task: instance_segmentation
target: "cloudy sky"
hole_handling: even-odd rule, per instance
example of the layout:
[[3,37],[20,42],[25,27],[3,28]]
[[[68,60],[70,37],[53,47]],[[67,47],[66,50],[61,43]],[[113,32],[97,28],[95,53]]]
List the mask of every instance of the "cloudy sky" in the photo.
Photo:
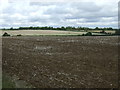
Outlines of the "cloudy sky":
[[78,27],[76,26],[89,27],[110,27],[117,28],[118,26],[118,4],[119,0],[78,0],[80,1],[76,0],[72,1],[73,0],[51,0],[47,1],[43,0],[0,0],[0,28],[14,27],[33,26],[51,26],[55,27],[66,26],[73,26]]

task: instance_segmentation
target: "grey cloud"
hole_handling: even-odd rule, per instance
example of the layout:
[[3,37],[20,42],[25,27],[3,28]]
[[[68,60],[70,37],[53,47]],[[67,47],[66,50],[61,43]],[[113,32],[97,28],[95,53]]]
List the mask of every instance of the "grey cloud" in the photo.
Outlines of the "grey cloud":
[[30,22],[34,22],[32,23],[36,22],[40,22],[45,23],[47,22],[47,19],[43,19],[39,17],[35,17],[37,18],[31,18],[27,21]]
[[[100,21],[99,20],[95,18],[99,18],[99,19],[103,17],[113,17],[114,19],[115,15],[117,15],[115,11],[114,13],[109,10],[106,11],[106,9],[104,9],[104,7],[97,6],[95,3],[91,2],[86,2],[88,3],[84,2],[77,3],[79,2],[76,3],[72,3],[65,5],[64,2],[62,6],[57,5],[56,7],[51,9],[51,8],[46,11],[45,10],[45,14],[52,14],[54,16],[59,16],[63,14],[71,14],[71,16],[64,16],[64,19],[77,19],[84,18],[89,19],[85,21],[89,21],[94,22],[96,21]],[[69,10],[66,8],[71,8],[71,12],[70,9]],[[73,11],[75,10],[79,11],[77,12]],[[94,20],[91,20],[92,19]]]
[[97,12],[101,10],[103,8],[99,6],[98,6],[93,2],[79,2],[81,3],[76,2],[74,3],[72,3],[71,6],[77,8],[75,9],[80,9],[87,12]]
[[[106,19],[106,23],[109,23],[109,25],[105,25],[104,27],[110,26],[114,26],[115,27],[117,25],[114,25],[110,22],[117,22],[117,11],[114,10],[113,6],[110,5],[107,6],[107,2],[105,7],[105,5],[101,6],[100,4],[99,6],[94,2],[71,2],[73,3],[67,2],[68,3],[64,2],[60,3],[56,2],[46,2],[48,3],[42,2],[37,3],[35,2],[31,2],[31,3],[26,5],[25,3],[20,3],[22,4],[16,3],[10,4],[5,8],[3,10],[2,14],[3,16],[1,17],[4,22],[2,25],[2,27],[5,26],[6,28],[7,24],[4,24],[7,22],[14,26],[15,21],[16,22],[20,22],[21,24],[21,26],[34,25],[36,24],[34,23],[40,23],[37,25],[41,25],[64,26],[62,25],[66,26],[68,25],[75,26],[86,26],[86,25],[90,26],[94,26],[96,27],[94,23],[98,23],[100,22],[99,26],[104,26],[100,24],[104,21],[102,21],[102,18],[113,18],[111,19]],[[17,17],[10,17],[15,14],[19,14],[25,18],[20,18],[16,16]],[[79,19],[83,19],[83,21],[79,21]],[[46,15],[48,15],[51,17],[46,17]],[[83,24],[78,24],[79,22]],[[33,15],[31,14],[32,12],[33,14]],[[91,23],[91,25],[88,24]],[[111,6],[111,8],[109,7]],[[9,24],[8,26],[10,26]],[[20,26],[19,24],[18,26]],[[37,14],[34,14],[35,13]],[[74,21],[75,20],[77,21]],[[84,24],[85,23],[87,24]]]
[[95,22],[99,22],[101,20],[99,18],[95,18],[93,19],[86,19],[85,22],[93,22],[91,23]]

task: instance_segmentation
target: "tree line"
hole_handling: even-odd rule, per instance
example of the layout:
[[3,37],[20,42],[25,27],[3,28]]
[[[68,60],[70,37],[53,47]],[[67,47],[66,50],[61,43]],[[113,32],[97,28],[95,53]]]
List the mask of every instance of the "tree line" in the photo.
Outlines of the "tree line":
[[47,27],[49,26],[41,27],[35,27],[32,26],[28,27],[24,27],[14,28],[12,27],[8,29],[3,28],[2,30],[64,30],[68,31],[66,30],[70,31],[74,30],[72,31],[78,31],[85,30],[83,31],[92,30],[116,30],[118,29],[114,29],[110,27],[106,28],[95,27],[95,28],[81,27],[74,27],[70,26],[64,27],[65,26],[59,27]]

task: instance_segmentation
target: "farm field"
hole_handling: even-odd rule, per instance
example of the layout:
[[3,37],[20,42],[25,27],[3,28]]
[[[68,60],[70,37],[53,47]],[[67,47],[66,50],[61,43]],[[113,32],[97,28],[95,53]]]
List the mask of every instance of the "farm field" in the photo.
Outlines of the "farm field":
[[6,32],[13,36],[15,35],[19,35],[20,34],[25,36],[26,35],[81,35],[87,33],[85,32],[80,32],[66,31],[62,31],[58,30],[60,31],[56,30],[2,30],[1,36],[2,35]]
[[[106,33],[109,33],[114,34],[115,32],[115,30],[105,30]],[[102,31],[103,30],[88,30],[88,32],[94,32],[92,33],[97,32],[98,32],[98,33]]]
[[17,79],[25,82],[29,85],[33,87],[40,88],[117,88],[118,86],[118,45],[120,45],[118,41],[118,37],[116,36],[86,36],[80,37],[82,36],[32,36],[34,37],[26,36],[17,37],[13,36],[15,37],[3,37],[2,40],[2,68],[3,72],[12,77],[17,77]]

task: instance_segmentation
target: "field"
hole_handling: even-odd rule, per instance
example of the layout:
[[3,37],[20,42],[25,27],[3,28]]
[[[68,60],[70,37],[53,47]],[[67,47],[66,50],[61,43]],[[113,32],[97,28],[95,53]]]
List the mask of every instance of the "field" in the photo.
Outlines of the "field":
[[25,36],[28,35],[81,35],[87,33],[85,32],[77,32],[69,31],[65,31],[51,30],[3,30],[1,34],[2,35],[6,32],[11,35],[14,36],[15,35],[19,35],[20,34]]
[[16,78],[17,76],[17,81],[22,81],[21,85],[18,85],[18,82],[14,82],[19,86],[24,87],[24,85],[28,85],[32,87],[43,88],[96,88],[117,88],[118,86],[118,45],[120,45],[118,42],[118,37],[116,36],[101,36],[103,37],[98,36],[94,37],[88,36],[35,36],[32,37],[28,36],[14,37],[16,36],[12,37],[3,37],[2,40],[2,48],[3,52],[2,53],[2,57],[3,73],[7,74],[8,75],[12,78]]
[[[115,30],[105,30],[106,33],[109,33],[114,34],[115,32]],[[97,32],[98,33],[102,31],[103,30],[88,30],[88,32],[94,32],[92,33]]]
[[[83,31],[67,31],[53,30],[2,30],[2,32],[0,31],[1,32],[0,35],[1,36],[6,32],[12,36],[20,35],[20,34],[24,36],[32,36],[45,35],[56,35],[54,36],[59,35],[75,35],[73,36],[78,35],[86,34],[88,32],[92,32],[93,35],[106,35],[103,33],[99,33],[102,31],[100,30],[88,30],[87,32]],[[113,34],[116,32],[112,30],[108,30],[104,32]]]

